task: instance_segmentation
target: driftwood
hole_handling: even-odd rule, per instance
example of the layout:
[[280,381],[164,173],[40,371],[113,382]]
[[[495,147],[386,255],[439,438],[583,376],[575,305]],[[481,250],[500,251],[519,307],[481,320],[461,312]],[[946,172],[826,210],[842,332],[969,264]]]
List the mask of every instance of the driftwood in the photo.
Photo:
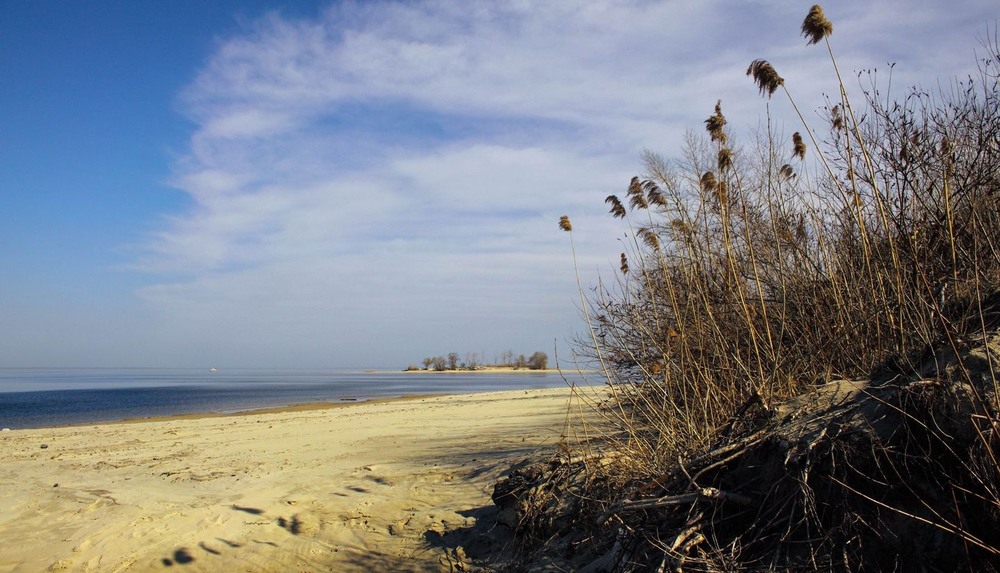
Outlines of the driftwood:
[[592,571],[780,570],[909,571],[1000,571],[1000,453],[996,372],[1000,371],[1000,336],[993,334],[986,342],[958,344],[928,355],[913,366],[887,365],[865,381],[834,380],[770,410],[762,422],[738,435],[725,435],[715,447],[652,476],[630,476],[622,483],[627,456],[616,450],[616,461],[599,463],[595,459],[521,464],[495,487],[493,500],[500,509],[500,522],[514,530],[527,546],[523,569],[580,570]]

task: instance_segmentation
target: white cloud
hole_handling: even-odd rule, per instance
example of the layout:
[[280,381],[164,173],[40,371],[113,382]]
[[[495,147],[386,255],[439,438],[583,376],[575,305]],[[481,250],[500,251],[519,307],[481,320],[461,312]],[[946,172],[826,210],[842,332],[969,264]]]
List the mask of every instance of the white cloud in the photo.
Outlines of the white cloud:
[[[427,353],[545,349],[582,328],[567,236],[556,229],[559,215],[571,215],[586,282],[593,282],[597,266],[610,268],[617,247],[615,226],[604,216],[603,196],[621,191],[640,166],[638,156],[643,147],[675,154],[685,130],[699,129],[719,97],[734,127],[756,124],[764,106],[744,72],[752,58],[770,58],[809,111],[820,105],[819,96],[835,87],[825,48],[805,45],[797,30],[807,7],[797,2],[606,1],[602,2],[341,2],[314,20],[289,21],[273,14],[251,24],[242,35],[224,40],[180,99],[196,126],[188,153],[175,166],[173,184],[190,196],[190,209],[172,216],[150,240],[138,266],[164,275],[164,281],[141,291],[178,347],[223,357],[232,364],[305,365],[357,365],[417,361]],[[985,3],[970,3],[969,15],[931,1],[871,3],[856,1],[827,10],[836,23],[833,41],[847,71],[883,62],[882,49],[891,51],[905,79],[950,74],[957,62],[972,63],[976,19],[993,10]],[[774,116],[791,119],[791,111],[775,97]],[[944,17],[950,33],[932,34]]]

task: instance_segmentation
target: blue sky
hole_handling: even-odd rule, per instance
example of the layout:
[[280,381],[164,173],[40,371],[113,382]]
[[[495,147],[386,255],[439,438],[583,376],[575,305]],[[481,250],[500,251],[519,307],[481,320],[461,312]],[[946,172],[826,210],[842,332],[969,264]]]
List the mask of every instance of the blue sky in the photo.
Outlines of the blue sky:
[[[640,172],[643,149],[677,157],[687,130],[699,130],[718,98],[737,135],[758,125],[766,108],[744,72],[751,59],[766,58],[775,65],[810,118],[835,86],[824,48],[807,46],[798,29],[811,3],[769,0],[713,1],[474,2],[454,1],[365,2],[0,0],[0,366],[133,366],[400,367],[437,354],[553,351],[569,359],[572,339],[583,330],[568,236],[556,229],[559,215],[570,215],[584,283],[613,272],[623,230],[608,219],[602,199]],[[846,73],[894,64],[893,86],[930,85],[975,72],[975,53],[1000,14],[993,1],[848,1],[826,4],[838,60]],[[770,112],[790,130],[799,130],[785,101],[775,98]]]

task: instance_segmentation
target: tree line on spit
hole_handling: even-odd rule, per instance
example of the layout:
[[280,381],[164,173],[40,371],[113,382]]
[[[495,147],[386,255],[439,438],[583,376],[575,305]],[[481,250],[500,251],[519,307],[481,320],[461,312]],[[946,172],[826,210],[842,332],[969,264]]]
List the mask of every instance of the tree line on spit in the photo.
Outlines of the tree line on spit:
[[[500,367],[516,369],[541,370],[548,369],[548,357],[545,352],[537,351],[527,357],[523,354],[515,356],[513,351],[506,351],[494,359],[493,364],[486,364],[480,355],[475,353],[467,354],[463,360],[458,353],[450,352],[447,356],[427,357],[422,360],[423,370],[436,371],[442,372],[446,371],[467,370],[472,371],[488,367]],[[422,369],[412,364],[407,367],[407,370],[420,370]]]

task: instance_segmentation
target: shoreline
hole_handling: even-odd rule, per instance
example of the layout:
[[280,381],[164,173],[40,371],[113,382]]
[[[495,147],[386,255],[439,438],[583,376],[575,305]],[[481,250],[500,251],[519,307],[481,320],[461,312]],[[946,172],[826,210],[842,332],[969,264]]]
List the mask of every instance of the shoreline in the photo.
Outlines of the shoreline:
[[573,392],[569,387],[413,397],[327,405],[314,404],[219,415],[186,415],[108,423],[16,430],[0,433],[0,571],[160,571],[178,564],[186,571],[251,570],[422,571],[449,570],[454,547],[475,540],[475,522],[492,511],[491,486],[513,461],[551,449],[562,439]]
[[216,416],[288,407],[309,408],[337,407],[366,401],[461,393],[502,391],[508,389],[562,387],[587,384],[583,375],[556,371],[536,372],[501,370],[447,372],[445,376],[412,376],[403,371],[381,372],[377,371],[337,373],[310,371],[303,373],[278,371],[263,373],[244,371],[215,375],[156,371],[152,374],[113,375],[99,369],[82,372],[77,388],[65,381],[68,376],[45,373],[31,379],[11,376],[0,381],[10,386],[38,384],[38,389],[0,391],[0,428],[21,429],[64,426],[80,426],[134,419],[161,419],[175,415]]
[[199,412],[126,418],[87,423],[55,425],[36,428],[24,428],[24,430],[40,430],[48,428],[69,428],[102,425],[129,424],[139,424],[149,422],[169,422],[183,420],[194,420],[303,412],[332,410],[372,404],[383,404],[419,400],[427,398],[438,398],[446,396],[462,394],[408,394],[400,396],[352,399],[345,399],[335,402],[329,401],[307,402],[278,406],[244,409],[226,412]]

